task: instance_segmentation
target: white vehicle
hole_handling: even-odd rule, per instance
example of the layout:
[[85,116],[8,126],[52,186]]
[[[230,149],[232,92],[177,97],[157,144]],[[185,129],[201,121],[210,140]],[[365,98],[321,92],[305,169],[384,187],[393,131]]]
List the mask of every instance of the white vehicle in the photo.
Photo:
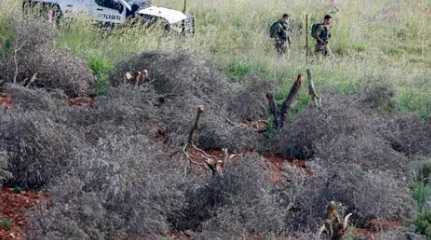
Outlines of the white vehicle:
[[[49,20],[57,20],[61,17],[72,17],[84,13],[101,23],[114,25],[117,24],[122,24],[135,17],[144,19],[144,22],[149,21],[154,21],[161,18],[166,22],[166,29],[180,29],[181,32],[185,32],[194,33],[194,22],[193,17],[176,10],[151,6],[151,0],[24,0],[23,5],[23,10],[26,11],[37,6],[42,10],[46,10]],[[170,26],[178,26],[173,28]]]

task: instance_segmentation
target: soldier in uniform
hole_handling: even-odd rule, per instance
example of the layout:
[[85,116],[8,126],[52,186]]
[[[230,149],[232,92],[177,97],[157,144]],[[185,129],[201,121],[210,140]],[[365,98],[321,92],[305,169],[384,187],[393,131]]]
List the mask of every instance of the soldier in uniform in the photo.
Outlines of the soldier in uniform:
[[324,56],[328,56],[329,54],[328,44],[331,37],[330,29],[332,22],[332,17],[329,15],[325,15],[323,22],[321,23],[314,24],[312,28],[312,37],[316,40],[315,51],[316,54],[320,54]]
[[283,55],[287,53],[287,50],[291,42],[290,38],[288,33],[289,29],[288,23],[289,19],[289,15],[287,14],[283,14],[282,18],[272,24],[270,31],[271,38],[275,39],[274,40],[274,45],[276,50],[279,55]]

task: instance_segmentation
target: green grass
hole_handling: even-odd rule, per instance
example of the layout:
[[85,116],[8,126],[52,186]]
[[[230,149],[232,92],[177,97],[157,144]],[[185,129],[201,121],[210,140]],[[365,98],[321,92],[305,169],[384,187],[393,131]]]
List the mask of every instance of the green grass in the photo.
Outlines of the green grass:
[[110,71],[113,69],[113,64],[107,59],[97,55],[89,55],[88,58],[87,63],[89,67],[92,71],[96,78],[96,83],[97,95],[105,95],[107,91],[109,84],[108,79]]
[[424,182],[421,181],[416,183],[412,190],[412,195],[416,202],[420,213],[426,211],[431,210],[431,209],[425,209],[425,205],[428,199],[429,200],[431,196],[431,185],[428,184]]
[[431,184],[430,180],[431,174],[431,162],[428,160],[417,163],[415,176],[416,176],[414,185],[411,188],[412,197],[416,202],[418,215],[416,217],[414,223],[416,227],[416,232],[424,235],[427,239],[431,239],[431,209],[429,203],[431,199]]
[[[99,94],[106,90],[106,74],[116,62],[126,59],[129,55],[149,50],[159,50],[168,51],[187,50],[214,61],[234,82],[249,74],[254,74],[277,84],[276,95],[280,99],[286,95],[297,74],[305,71],[306,67],[311,67],[317,90],[322,91],[332,91],[347,95],[356,94],[369,79],[380,81],[389,81],[396,91],[395,102],[399,111],[416,113],[423,118],[428,118],[431,114],[431,78],[431,27],[431,19],[423,9],[431,8],[430,0],[401,0],[398,6],[391,0],[368,1],[364,0],[348,0],[339,2],[341,11],[334,15],[333,37],[330,44],[331,49],[336,53],[335,57],[313,62],[311,66],[305,65],[304,48],[304,35],[294,37],[289,56],[285,59],[279,60],[268,37],[268,26],[285,11],[290,13],[295,25],[303,25],[305,13],[310,16],[310,24],[320,20],[323,14],[331,10],[327,4],[298,0],[274,0],[269,4],[264,0],[235,1],[227,0],[210,1],[204,0],[189,1],[189,10],[196,18],[196,34],[193,38],[163,37],[161,29],[150,30],[139,27],[120,27],[108,35],[89,23],[88,18],[84,17],[65,26],[60,27],[56,43],[58,47],[68,49],[86,61],[98,77]],[[183,0],[155,0],[153,4],[182,10]],[[15,4],[17,13],[20,7],[17,1],[6,0],[7,9]],[[1,11],[0,21],[14,11]],[[303,98],[298,103],[303,104]]]
[[13,224],[12,220],[5,218],[1,219],[0,220],[0,229],[6,230],[7,231],[11,230]]
[[11,28],[11,22],[9,17],[0,17],[0,57],[10,51],[12,47],[12,44],[14,36],[13,30]]
[[415,222],[417,232],[424,235],[428,240],[431,239],[431,212],[425,212],[419,214]]

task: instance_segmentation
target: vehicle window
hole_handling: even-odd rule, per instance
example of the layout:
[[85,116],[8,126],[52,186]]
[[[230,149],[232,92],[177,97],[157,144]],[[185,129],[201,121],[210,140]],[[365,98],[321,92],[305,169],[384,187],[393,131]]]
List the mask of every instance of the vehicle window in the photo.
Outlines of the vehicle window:
[[123,6],[120,3],[115,1],[116,0],[95,0],[96,4],[102,7],[104,7],[117,10],[120,12],[124,11],[123,10]]

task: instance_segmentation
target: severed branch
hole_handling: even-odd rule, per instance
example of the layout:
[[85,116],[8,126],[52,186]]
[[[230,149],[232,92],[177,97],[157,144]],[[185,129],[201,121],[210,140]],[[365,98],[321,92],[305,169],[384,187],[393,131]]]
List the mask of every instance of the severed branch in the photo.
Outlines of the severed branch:
[[192,144],[192,140],[194,131],[198,128],[198,125],[200,117],[204,110],[204,107],[202,106],[198,106],[197,108],[197,112],[195,120],[193,125],[189,133],[188,139],[187,142],[188,145]]
[[15,68],[15,70],[13,80],[13,84],[16,84],[17,82],[17,80],[19,72],[19,67],[17,57],[18,52],[22,50],[21,49],[25,46],[26,42],[25,40],[19,47],[14,49],[14,53],[13,57]]
[[23,86],[26,87],[28,87],[29,88],[33,82],[37,80],[37,77],[38,73],[34,73],[31,78],[27,83],[25,80]]
[[279,128],[278,111],[273,95],[271,93],[267,93],[266,95],[267,101],[268,99],[269,109],[270,112],[273,116],[273,122],[274,128],[278,129]]
[[280,130],[283,126],[286,118],[286,116],[292,105],[302,85],[303,79],[304,79],[301,73],[297,76],[297,80],[294,83],[290,90],[288,95],[282,104],[279,115],[280,115],[279,126]]
[[308,82],[308,88],[309,94],[314,104],[314,106],[319,107],[320,107],[321,103],[320,97],[318,95],[315,89],[315,86],[312,78],[310,69],[308,69],[306,70]]
[[197,109],[197,111],[194,123],[191,129],[190,130],[188,137],[187,142],[183,148],[183,151],[186,157],[189,161],[189,163],[187,167],[186,165],[185,171],[185,175],[187,175],[189,170],[190,168],[191,170],[192,161],[187,151],[189,147],[193,146],[193,135],[195,131],[198,127],[199,120],[201,115],[204,111],[204,107],[202,106],[198,106]]
[[303,75],[299,74],[296,81],[294,83],[290,90],[288,95],[284,101],[283,102],[279,110],[278,110],[276,105],[274,99],[273,95],[271,93],[267,93],[266,96],[268,101],[270,113],[273,115],[274,121],[273,119],[274,128],[276,129],[280,129],[283,127],[286,117],[286,116],[292,105],[302,85],[303,79]]

